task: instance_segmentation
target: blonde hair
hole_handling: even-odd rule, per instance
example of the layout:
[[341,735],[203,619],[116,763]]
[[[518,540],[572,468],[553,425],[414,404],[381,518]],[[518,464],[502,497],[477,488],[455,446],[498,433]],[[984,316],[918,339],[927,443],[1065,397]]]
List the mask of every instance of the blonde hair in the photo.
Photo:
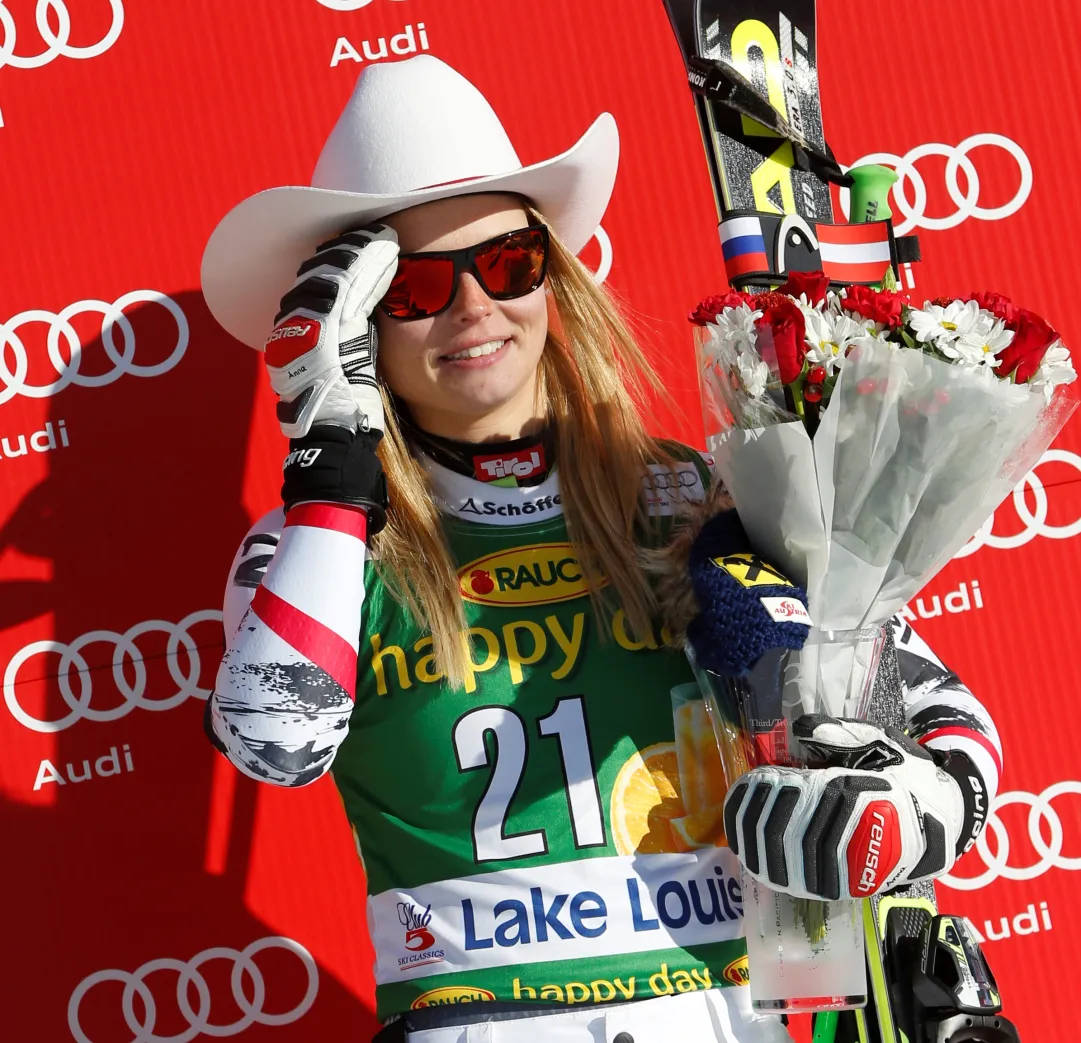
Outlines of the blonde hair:
[[[657,604],[639,560],[635,525],[650,527],[642,480],[652,481],[648,462],[674,466],[670,453],[646,433],[641,414],[646,389],[664,397],[664,389],[612,300],[551,229],[547,280],[555,310],[540,363],[539,393],[554,427],[562,506],[569,538],[588,583],[593,607],[600,617],[613,608],[600,591],[607,578],[634,632],[648,634]],[[394,414],[393,401],[384,385],[385,434],[379,449],[391,503],[386,527],[372,541],[373,559],[388,589],[432,636],[435,663],[453,687],[462,687],[471,655],[458,575],[424,469],[413,456]],[[547,223],[539,212],[527,205],[531,223]]]

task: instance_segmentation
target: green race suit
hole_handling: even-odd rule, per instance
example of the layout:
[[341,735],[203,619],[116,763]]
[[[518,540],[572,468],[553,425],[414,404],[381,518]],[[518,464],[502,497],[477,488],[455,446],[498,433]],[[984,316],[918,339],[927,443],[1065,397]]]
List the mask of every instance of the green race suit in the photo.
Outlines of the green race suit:
[[445,523],[466,606],[472,664],[464,690],[453,691],[433,668],[431,639],[405,614],[368,564],[365,632],[361,646],[356,706],[332,769],[369,874],[369,928],[375,945],[378,1012],[382,1017],[411,1006],[491,999],[534,999],[572,1003],[629,999],[744,982],[746,970],[738,864],[726,847],[680,841],[670,822],[688,814],[681,796],[674,735],[672,690],[694,680],[683,654],[666,647],[660,634],[632,634],[622,610],[599,624],[559,510],[543,508],[543,498],[539,519],[525,524],[499,525],[449,516]]

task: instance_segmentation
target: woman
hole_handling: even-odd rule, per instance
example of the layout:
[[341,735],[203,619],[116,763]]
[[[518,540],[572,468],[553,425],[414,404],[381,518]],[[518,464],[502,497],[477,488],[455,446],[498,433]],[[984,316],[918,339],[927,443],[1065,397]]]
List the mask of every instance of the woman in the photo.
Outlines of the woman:
[[[280,510],[257,522],[238,551],[226,600],[227,650],[207,715],[213,741],[245,774],[281,785],[304,785],[333,768],[366,867],[379,1014],[400,1037],[440,1041],[564,1032],[567,1040],[700,1040],[787,1040],[781,1021],[749,1011],[737,858],[727,846],[698,845],[671,823],[685,816],[673,746],[672,689],[692,679],[684,658],[666,645],[637,548],[664,544],[682,502],[704,499],[711,476],[698,453],[650,439],[625,384],[656,383],[615,309],[574,256],[600,223],[615,176],[615,122],[603,115],[571,151],[522,169],[493,111],[471,84],[430,55],[367,68],[325,147],[310,188],[273,189],[242,203],[218,227],[204,257],[204,293],[219,322],[253,346],[263,346],[283,429],[291,438]],[[925,737],[947,770],[928,776],[925,756],[876,732],[897,753],[875,793],[895,807],[891,884],[945,870],[975,831],[969,775],[989,800],[997,781],[998,736],[982,707],[908,631],[903,638],[912,731]],[[839,767],[798,775],[807,795],[786,828],[797,839],[816,816],[823,779],[869,775]],[[792,887],[830,876],[848,881],[844,843],[808,871],[792,863]],[[943,713],[964,725],[935,736]]]

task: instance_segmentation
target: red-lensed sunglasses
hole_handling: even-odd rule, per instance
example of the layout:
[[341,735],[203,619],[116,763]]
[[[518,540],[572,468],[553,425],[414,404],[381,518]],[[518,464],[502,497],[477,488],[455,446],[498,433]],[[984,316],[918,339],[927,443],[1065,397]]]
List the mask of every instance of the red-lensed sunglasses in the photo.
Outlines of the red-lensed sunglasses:
[[487,294],[494,300],[509,300],[524,296],[537,289],[544,281],[548,263],[549,238],[547,226],[535,225],[509,232],[461,250],[417,253],[399,256],[396,274],[379,306],[386,315],[399,320],[410,320],[438,315],[449,307],[454,299],[460,273],[469,270]]

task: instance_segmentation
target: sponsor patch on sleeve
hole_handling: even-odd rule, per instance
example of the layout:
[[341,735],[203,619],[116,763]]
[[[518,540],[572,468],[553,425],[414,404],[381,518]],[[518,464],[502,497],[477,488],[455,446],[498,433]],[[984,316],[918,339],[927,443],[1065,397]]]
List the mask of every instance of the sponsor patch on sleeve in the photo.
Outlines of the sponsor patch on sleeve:
[[789,597],[764,597],[759,599],[774,622],[793,622],[812,626],[812,620],[806,608],[799,600]]

